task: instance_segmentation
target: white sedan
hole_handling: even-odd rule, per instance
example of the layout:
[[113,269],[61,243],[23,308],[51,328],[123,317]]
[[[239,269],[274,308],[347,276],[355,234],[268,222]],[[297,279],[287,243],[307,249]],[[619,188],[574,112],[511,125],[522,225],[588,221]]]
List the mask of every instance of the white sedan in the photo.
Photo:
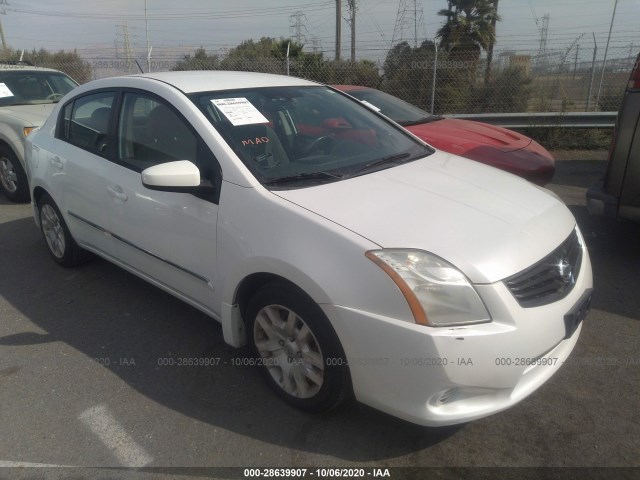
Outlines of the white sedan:
[[288,402],[309,412],[331,409],[349,397],[415,423],[433,426],[466,422],[506,409],[536,390],[560,368],[576,344],[592,295],[592,272],[587,249],[571,212],[553,194],[511,174],[433,149],[392,122],[343,93],[315,83],[291,77],[239,72],[170,72],[97,80],[75,89],[60,102],[44,126],[28,138],[28,173],[35,217],[53,259],[64,267],[76,265],[92,251],[181,299],[220,322],[226,343],[238,347],[249,344],[254,355],[250,362],[260,366],[273,389]]

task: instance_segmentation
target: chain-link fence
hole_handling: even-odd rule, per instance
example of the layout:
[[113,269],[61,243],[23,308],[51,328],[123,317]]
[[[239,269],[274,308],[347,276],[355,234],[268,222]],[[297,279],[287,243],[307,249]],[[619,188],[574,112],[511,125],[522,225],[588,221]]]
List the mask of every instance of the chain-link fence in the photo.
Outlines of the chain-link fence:
[[306,53],[297,58],[288,59],[271,57],[257,58],[209,54],[201,50],[194,55],[158,57],[141,61],[118,58],[84,58],[80,61],[33,62],[37,65],[64,71],[81,83],[94,79],[149,71],[190,70],[239,70],[293,75],[325,83],[361,85],[381,89],[435,114],[500,112],[617,111],[637,53],[627,48],[610,48],[604,70],[602,57],[597,58],[588,48],[581,49],[579,57],[575,50],[549,50],[542,54],[536,51],[496,51],[488,71],[486,56],[474,53],[446,52],[436,49],[430,41],[421,46],[413,49],[405,43],[396,46],[388,52],[380,52],[379,60],[337,61],[328,59],[321,54]]

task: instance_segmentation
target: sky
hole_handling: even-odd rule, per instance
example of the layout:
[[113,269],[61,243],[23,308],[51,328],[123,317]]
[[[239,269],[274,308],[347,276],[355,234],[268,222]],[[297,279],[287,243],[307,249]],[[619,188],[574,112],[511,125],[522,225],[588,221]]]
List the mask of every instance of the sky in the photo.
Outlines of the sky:
[[[123,50],[126,28],[131,45],[137,56],[145,57],[147,30],[153,58],[178,56],[202,46],[212,53],[221,53],[248,38],[292,36],[290,15],[301,12],[302,32],[307,51],[315,48],[331,58],[334,54],[335,0],[235,0],[231,2],[216,0],[146,0],[147,20],[145,25],[145,0],[48,0],[0,0],[0,17],[8,46],[18,49],[45,48],[51,50],[76,50],[87,58],[110,58]],[[499,6],[500,21],[497,28],[497,50],[513,50],[524,53],[535,53],[539,47],[540,34],[535,19],[541,24],[543,15],[549,14],[547,45],[548,50],[566,50],[573,44],[580,44],[579,53],[581,60],[591,60],[595,34],[599,55],[603,53],[612,16],[615,0],[501,0]],[[358,0],[356,49],[358,58],[381,59],[391,44],[399,5],[398,0]],[[618,0],[609,56],[636,55],[640,48],[640,0]],[[422,8],[424,21],[418,27],[419,41],[434,37],[443,20],[436,13],[447,6],[446,0],[416,0],[417,11]],[[349,25],[343,20],[342,57],[348,56],[350,45]],[[413,18],[409,18],[410,30],[407,40],[414,42]],[[414,1],[404,0],[412,13]],[[343,0],[343,14],[346,18],[347,0]]]

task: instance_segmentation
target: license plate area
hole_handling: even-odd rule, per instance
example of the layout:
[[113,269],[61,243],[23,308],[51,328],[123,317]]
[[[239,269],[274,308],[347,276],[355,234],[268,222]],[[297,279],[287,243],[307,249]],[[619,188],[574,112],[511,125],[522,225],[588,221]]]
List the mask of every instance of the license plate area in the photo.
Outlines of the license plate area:
[[583,320],[585,319],[590,310],[591,300],[592,299],[593,289],[587,289],[584,293],[568,313],[564,315],[565,329],[565,339],[572,337],[575,331]]

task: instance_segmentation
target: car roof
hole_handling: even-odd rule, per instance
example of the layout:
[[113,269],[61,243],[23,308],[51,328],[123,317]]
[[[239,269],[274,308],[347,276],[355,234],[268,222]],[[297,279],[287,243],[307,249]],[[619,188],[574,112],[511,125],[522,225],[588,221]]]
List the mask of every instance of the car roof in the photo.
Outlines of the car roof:
[[5,72],[15,72],[13,71],[22,72],[47,72],[64,73],[58,70],[49,68],[22,64],[18,64],[6,63],[0,62],[0,71]]
[[145,73],[131,76],[157,80],[172,85],[185,93],[263,87],[288,86],[318,86],[318,83],[294,77],[262,73],[231,71],[179,71],[172,72]]

